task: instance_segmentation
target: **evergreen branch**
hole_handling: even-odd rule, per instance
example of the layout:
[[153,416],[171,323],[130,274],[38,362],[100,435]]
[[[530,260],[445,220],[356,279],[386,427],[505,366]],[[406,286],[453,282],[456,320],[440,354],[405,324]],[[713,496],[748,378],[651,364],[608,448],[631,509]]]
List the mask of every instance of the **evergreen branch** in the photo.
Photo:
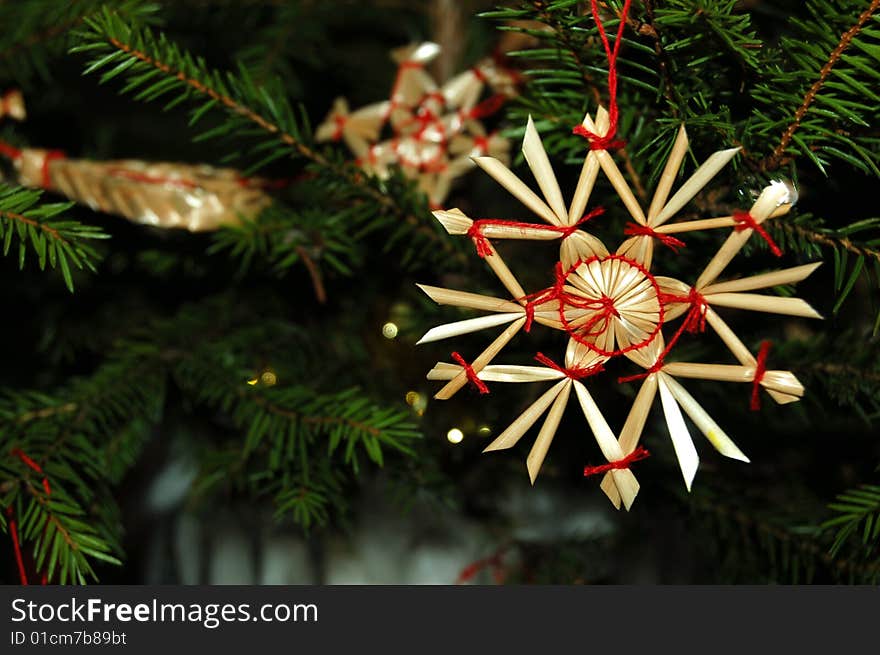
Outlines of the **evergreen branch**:
[[780,222],[774,225],[783,231],[795,236],[817,244],[835,249],[841,249],[860,257],[870,258],[880,263],[880,250],[860,244],[843,235],[834,235],[840,231],[828,230],[821,231],[806,226],[788,222]]
[[818,76],[806,93],[801,104],[797,109],[791,122],[783,133],[779,142],[770,156],[761,162],[761,169],[766,170],[773,170],[779,166],[789,144],[819,92],[843,54],[875,12],[880,8],[880,0],[872,0],[870,5],[861,14],[854,25],[844,32],[839,42],[831,52],[827,60],[820,70]]
[[42,191],[11,187],[0,184],[0,237],[3,241],[3,254],[8,256],[14,237],[18,238],[18,255],[19,269],[24,267],[29,246],[36,255],[40,270],[45,270],[46,265],[59,269],[68,289],[72,292],[74,287],[70,267],[70,262],[79,269],[87,268],[95,273],[94,260],[98,258],[98,252],[87,244],[87,240],[110,238],[99,227],[86,225],[71,220],[56,220],[57,216],[70,209],[73,203],[38,204]]
[[834,541],[829,552],[832,557],[836,556],[848,542],[851,536],[861,529],[861,542],[865,549],[866,555],[870,555],[880,543],[880,486],[864,484],[856,488],[847,491],[838,495],[835,502],[828,506],[838,515],[829,519],[822,524],[820,529],[826,530],[833,528],[837,529]]

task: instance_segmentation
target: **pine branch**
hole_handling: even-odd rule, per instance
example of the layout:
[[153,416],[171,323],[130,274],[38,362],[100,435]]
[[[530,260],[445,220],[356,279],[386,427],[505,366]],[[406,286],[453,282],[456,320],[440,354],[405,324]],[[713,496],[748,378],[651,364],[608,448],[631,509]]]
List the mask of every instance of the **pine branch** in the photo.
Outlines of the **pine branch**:
[[88,240],[110,238],[99,227],[68,220],[55,219],[71,207],[74,203],[55,203],[38,205],[42,191],[7,186],[0,183],[0,236],[3,240],[3,254],[8,255],[15,237],[18,241],[18,255],[19,269],[24,267],[29,247],[36,256],[40,270],[45,270],[47,263],[53,268],[59,269],[69,290],[73,292],[74,286],[70,268],[70,262],[79,269],[88,268],[92,273],[96,271],[94,262],[98,257],[97,251],[88,244]]
[[880,486],[864,484],[847,491],[837,496],[836,501],[828,506],[838,515],[822,523],[821,530],[836,528],[834,541],[829,552],[832,557],[836,556],[857,532],[861,531],[861,542],[866,556],[870,556],[880,543]]
[[833,69],[849,46],[880,6],[880,0],[872,0],[870,5],[861,14],[856,21],[842,36],[839,42],[831,52],[828,59],[822,67],[817,78],[810,87],[805,95],[802,103],[795,112],[793,119],[783,133],[779,142],[770,155],[761,162],[761,169],[766,170],[774,170],[779,166],[794,135],[800,126],[805,116],[815,100],[817,95],[825,84]]

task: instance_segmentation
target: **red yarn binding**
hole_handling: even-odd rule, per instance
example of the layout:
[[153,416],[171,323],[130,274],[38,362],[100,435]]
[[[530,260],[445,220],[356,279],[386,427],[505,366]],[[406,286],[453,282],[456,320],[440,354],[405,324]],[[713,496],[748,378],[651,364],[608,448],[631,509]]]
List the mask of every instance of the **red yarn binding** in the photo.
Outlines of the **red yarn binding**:
[[771,341],[763,341],[760,347],[756,360],[756,368],[752,383],[752,393],[750,403],[750,409],[753,411],[759,411],[761,406],[760,397],[760,384],[766,372],[767,359],[771,345]]
[[477,119],[483,118],[491,115],[497,112],[503,105],[507,99],[503,94],[495,94],[473,107],[466,115],[467,117]]
[[498,219],[479,219],[474,221],[466,233],[474,242],[478,255],[484,258],[493,254],[491,244],[486,236],[482,232],[482,228],[487,225],[502,226],[520,229],[533,229],[558,233],[562,235],[563,239],[567,238],[579,229],[582,224],[604,213],[604,208],[597,207],[582,217],[572,225],[563,226],[539,224],[527,222]]
[[344,127],[348,119],[349,118],[345,116],[338,115],[333,117],[335,125],[335,130],[331,138],[335,141],[339,141],[343,136],[344,131]]
[[658,296],[658,300],[664,304],[677,303],[686,303],[690,305],[690,309],[685,318],[686,330],[690,333],[704,332],[706,327],[706,310],[708,305],[703,295],[699,293],[693,286],[685,297],[673,294],[662,293]]
[[601,362],[590,366],[578,366],[569,368],[565,368],[557,364],[547,356],[540,352],[535,355],[535,360],[544,365],[560,372],[568,378],[572,380],[580,380],[598,373],[604,371],[604,367]]
[[612,470],[628,469],[633,462],[639,461],[645,459],[650,456],[649,451],[642,446],[639,447],[623,458],[623,459],[596,466],[586,466],[584,469],[584,477],[588,477],[599,474],[605,473]]
[[51,184],[50,170],[49,167],[50,163],[55,160],[65,159],[66,157],[65,152],[58,150],[50,150],[45,153],[41,166],[41,187],[45,189],[49,189]]
[[471,71],[477,80],[483,83],[487,82],[487,78],[484,72],[480,68],[475,66],[471,68]]
[[685,242],[669,234],[659,233],[648,225],[643,225],[631,222],[625,225],[624,230],[624,234],[630,236],[647,236],[658,239],[664,245],[676,252],[681,248],[686,246]]
[[608,38],[599,15],[597,0],[591,0],[591,11],[607,56],[609,65],[608,79],[609,95],[609,127],[605,136],[600,136],[587,130],[584,126],[579,124],[573,128],[573,133],[588,139],[591,150],[604,150],[620,148],[624,145],[623,141],[615,140],[618,120],[617,91],[617,76],[616,61],[622,41],[622,36],[631,0],[625,0],[621,11],[618,29],[613,49],[609,45]]
[[764,239],[772,253],[777,257],[781,257],[783,253],[780,247],[774,241],[762,224],[757,222],[753,216],[747,211],[738,210],[733,212],[733,217],[737,224],[735,228],[737,232],[747,229],[752,229]]
[[462,366],[468,379],[477,389],[481,395],[488,394],[489,390],[485,383],[480,379],[470,364],[457,352],[452,352],[451,356],[458,364]]

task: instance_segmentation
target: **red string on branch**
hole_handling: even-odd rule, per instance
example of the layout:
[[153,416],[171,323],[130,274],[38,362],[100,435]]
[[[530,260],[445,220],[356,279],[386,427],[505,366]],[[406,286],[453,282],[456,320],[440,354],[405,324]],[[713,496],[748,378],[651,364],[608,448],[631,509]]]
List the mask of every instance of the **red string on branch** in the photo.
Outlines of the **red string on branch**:
[[604,136],[593,133],[580,124],[573,128],[573,133],[586,138],[589,142],[591,150],[604,150],[622,148],[625,142],[615,139],[618,121],[617,90],[617,59],[622,41],[622,37],[631,0],[625,0],[621,11],[618,29],[613,49],[610,47],[607,35],[599,15],[597,0],[591,0],[591,11],[608,59],[609,117],[609,128]]
[[485,226],[500,226],[518,229],[530,229],[558,233],[564,239],[568,238],[578,230],[582,224],[604,213],[604,208],[597,207],[572,224],[564,226],[556,225],[550,225],[500,219],[479,219],[474,221],[465,234],[473,240],[478,255],[483,258],[493,254],[491,243],[482,231]]
[[775,242],[762,224],[757,222],[755,218],[747,211],[738,210],[733,212],[733,217],[737,224],[735,228],[737,232],[747,229],[752,229],[764,239],[772,253],[777,257],[781,257],[783,253],[781,249]]
[[26,454],[20,449],[16,448],[11,451],[12,455],[17,457],[27,466],[39,474],[43,476],[41,483],[47,495],[51,495],[51,488],[48,479],[40,465]]
[[760,347],[756,360],[756,368],[752,383],[752,392],[750,402],[750,410],[755,411],[759,411],[761,406],[760,395],[760,385],[766,373],[767,360],[772,343],[769,341],[763,341]]
[[468,379],[477,389],[481,395],[488,394],[489,390],[487,386],[478,376],[471,365],[457,352],[452,352],[451,357],[463,368]]
[[28,581],[24,564],[21,547],[18,536],[17,524],[13,517],[13,512],[12,507],[7,507],[6,512],[8,519],[8,526],[9,532],[13,545],[13,549],[21,584],[23,586],[28,586]]
[[620,460],[596,466],[586,466],[584,469],[584,477],[588,477],[599,474],[602,474],[612,470],[628,469],[632,463],[645,459],[650,456],[649,451],[642,446],[639,447]]
[[590,366],[579,366],[567,368],[561,366],[542,353],[538,352],[535,357],[535,360],[544,365],[560,372],[568,378],[572,380],[580,380],[598,373],[604,371],[604,367],[601,362]]
[[651,227],[647,225],[643,225],[631,222],[625,225],[624,230],[624,234],[628,236],[648,236],[659,240],[664,245],[676,252],[681,248],[686,247],[685,242],[669,234],[659,233]]
[[500,584],[504,581],[503,556],[508,547],[504,546],[488,557],[480,559],[466,566],[460,573],[455,584],[463,584],[473,579],[477,573],[486,568],[491,567],[493,571],[493,576],[496,583]]

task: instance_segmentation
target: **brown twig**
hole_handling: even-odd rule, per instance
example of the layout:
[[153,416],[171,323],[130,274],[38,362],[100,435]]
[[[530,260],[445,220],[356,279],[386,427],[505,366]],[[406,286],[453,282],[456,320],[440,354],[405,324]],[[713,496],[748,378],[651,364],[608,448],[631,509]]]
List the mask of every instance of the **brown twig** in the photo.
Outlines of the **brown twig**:
[[851,241],[848,237],[833,237],[811,229],[785,222],[777,223],[777,227],[791,234],[795,234],[811,242],[836,249],[841,248],[858,256],[870,258],[880,262],[880,250],[857,245]]
[[[374,436],[378,436],[382,433],[380,429],[349,418],[329,416],[303,416],[298,412],[281,407],[259,396],[249,396],[249,399],[269,412],[293,421],[299,420],[303,423],[309,424],[328,425],[347,425],[356,429],[364,431]],[[247,390],[243,389],[239,391],[239,397],[245,397]]]
[[327,300],[327,295],[318,266],[303,246],[298,245],[294,248],[296,252],[302,260],[310,276],[316,297],[319,303],[324,304]]
[[640,21],[628,16],[628,22],[638,34],[651,38],[658,63],[659,72],[663,80],[664,92],[673,115],[678,115],[677,91],[672,79],[670,59],[663,46],[659,32],[656,27],[654,12],[654,0],[643,0],[647,21]]
[[35,220],[13,212],[4,211],[0,211],[0,217],[6,218],[8,220],[21,222],[31,226],[40,228],[43,232],[47,234],[53,239],[65,244],[69,244],[69,242],[63,238],[57,230],[47,225]]
[[760,163],[763,170],[772,170],[778,167],[794,134],[800,126],[803,119],[821,89],[845,50],[880,6],[880,0],[872,0],[869,6],[859,17],[855,24],[850,27],[842,36],[839,42],[830,54],[828,59],[822,67],[817,78],[810,87],[804,97],[803,101],[796,111],[792,121],[782,134],[780,141],[771,154]]

